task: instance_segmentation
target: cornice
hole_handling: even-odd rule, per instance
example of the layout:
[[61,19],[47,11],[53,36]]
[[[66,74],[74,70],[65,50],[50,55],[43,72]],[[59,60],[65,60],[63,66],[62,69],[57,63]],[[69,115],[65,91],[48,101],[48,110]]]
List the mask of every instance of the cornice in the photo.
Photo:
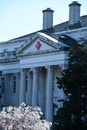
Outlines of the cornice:
[[54,49],[50,50],[45,50],[41,51],[43,50],[35,52],[31,52],[24,54],[18,54],[18,58],[19,57],[31,56],[40,55],[46,54],[57,53],[66,53],[64,49],[62,48],[61,50],[59,49],[52,50]]
[[10,59],[4,59],[0,60],[0,63],[4,63],[15,62],[19,61],[19,59],[12,59],[8,58]]

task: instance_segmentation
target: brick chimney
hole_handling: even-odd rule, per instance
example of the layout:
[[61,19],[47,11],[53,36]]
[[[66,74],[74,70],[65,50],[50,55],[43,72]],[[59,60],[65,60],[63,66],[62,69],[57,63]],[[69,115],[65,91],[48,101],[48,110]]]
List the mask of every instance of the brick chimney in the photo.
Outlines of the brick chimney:
[[53,12],[54,12],[51,8],[47,8],[47,9],[42,11],[43,13],[43,29],[46,29],[54,27],[53,26]]
[[72,25],[80,23],[80,8],[81,4],[76,1],[74,1],[70,4],[69,5],[69,25],[72,26]]

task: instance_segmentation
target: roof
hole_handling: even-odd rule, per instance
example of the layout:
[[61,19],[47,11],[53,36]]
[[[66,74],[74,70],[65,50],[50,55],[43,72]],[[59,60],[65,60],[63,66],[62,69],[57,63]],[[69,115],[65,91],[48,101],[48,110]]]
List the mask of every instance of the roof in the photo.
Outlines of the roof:
[[41,32],[37,33],[44,37],[56,43],[57,43],[59,42],[55,39],[44,33]]
[[[59,32],[63,31],[70,30],[68,22],[70,21],[67,21],[65,22],[54,26],[54,32]],[[87,15],[83,15],[85,16],[80,17],[80,21],[81,27],[80,25],[81,29],[83,27],[87,27]]]
[[[9,42],[11,42],[21,40],[26,39],[30,37],[32,38],[32,36],[34,36],[37,32],[41,32],[49,34],[53,33],[60,32],[68,30],[70,30],[68,22],[70,21],[66,21],[66,22],[61,23],[54,26],[52,27],[54,28],[51,28],[43,30],[44,29],[40,30],[39,30],[35,32],[22,36],[8,41]],[[80,28],[87,27],[87,15],[83,15],[85,16],[81,16],[80,19],[80,24],[81,24]],[[52,35],[51,34],[51,36],[52,36]]]

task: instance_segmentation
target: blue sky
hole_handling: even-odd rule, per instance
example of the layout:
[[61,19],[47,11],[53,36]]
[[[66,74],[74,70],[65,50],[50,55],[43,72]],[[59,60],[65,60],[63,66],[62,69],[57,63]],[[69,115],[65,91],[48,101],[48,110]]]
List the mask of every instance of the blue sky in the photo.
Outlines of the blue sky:
[[[54,14],[54,25],[55,25],[62,22],[67,21],[69,18],[69,9],[68,5],[74,0],[0,0],[0,42],[3,41],[9,40],[17,37],[31,33],[38,30],[42,29],[42,10],[43,10],[49,7],[53,9],[55,11]],[[78,2],[82,4],[81,9],[81,16],[87,14],[87,0],[78,0]]]

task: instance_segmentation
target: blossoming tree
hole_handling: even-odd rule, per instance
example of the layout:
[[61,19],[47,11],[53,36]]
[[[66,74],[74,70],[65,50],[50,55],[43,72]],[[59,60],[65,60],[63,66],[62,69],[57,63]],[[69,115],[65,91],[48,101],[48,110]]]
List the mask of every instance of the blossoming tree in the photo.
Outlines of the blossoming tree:
[[44,120],[41,120],[41,118],[43,114],[41,111],[42,110],[38,107],[33,107],[27,106],[25,105],[27,104],[23,103],[19,106],[21,107],[16,108],[18,107],[11,107],[13,106],[5,107],[4,106],[3,111],[0,112],[0,130],[49,130],[51,126],[51,123]]

